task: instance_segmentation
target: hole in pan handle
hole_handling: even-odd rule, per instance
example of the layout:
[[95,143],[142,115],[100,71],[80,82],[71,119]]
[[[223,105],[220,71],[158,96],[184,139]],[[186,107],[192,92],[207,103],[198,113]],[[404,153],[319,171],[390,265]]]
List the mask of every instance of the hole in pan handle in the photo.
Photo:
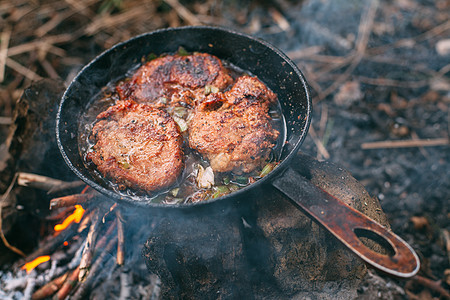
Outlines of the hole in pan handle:
[[[362,259],[376,268],[389,274],[404,278],[408,278],[413,276],[418,272],[420,265],[419,258],[412,248],[403,240],[391,231],[343,202],[317,187],[295,171],[288,167],[282,174],[272,181],[272,185],[297,204],[335,236],[345,245]],[[368,231],[385,240],[392,248],[394,255],[386,255],[375,252],[363,244],[356,234],[358,230]]]

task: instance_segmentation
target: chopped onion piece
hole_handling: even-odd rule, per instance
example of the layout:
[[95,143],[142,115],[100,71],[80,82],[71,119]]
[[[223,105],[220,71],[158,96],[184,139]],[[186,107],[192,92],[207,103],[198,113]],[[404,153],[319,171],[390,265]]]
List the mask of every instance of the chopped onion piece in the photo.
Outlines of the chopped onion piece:
[[170,193],[173,197],[176,197],[179,191],[179,188],[175,188],[171,190]]
[[187,109],[184,107],[176,107],[174,108],[173,109],[173,115],[177,117],[182,118],[184,119],[187,114]]
[[187,130],[188,126],[186,121],[181,118],[180,118],[176,116],[173,117],[173,118],[176,123],[177,123],[179,127],[181,132],[185,132]]
[[196,177],[197,184],[199,188],[211,188],[214,184],[214,175],[213,171],[211,167],[207,167],[205,170],[202,165],[198,165],[197,178]]
[[215,86],[211,85],[205,85],[205,89],[204,91],[205,95],[207,95],[211,93],[217,93],[219,92],[219,88]]

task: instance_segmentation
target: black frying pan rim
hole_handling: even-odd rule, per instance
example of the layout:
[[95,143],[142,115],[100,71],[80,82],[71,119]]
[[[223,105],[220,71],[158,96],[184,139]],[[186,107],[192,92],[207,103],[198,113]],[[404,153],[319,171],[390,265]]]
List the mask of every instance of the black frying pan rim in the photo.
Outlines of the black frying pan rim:
[[[81,69],[71,82],[62,96],[58,110],[56,120],[56,138],[58,147],[67,165],[81,180],[101,193],[119,202],[124,202],[136,206],[162,208],[188,208],[202,206],[220,201],[227,201],[243,195],[249,191],[257,188],[265,184],[270,184],[272,180],[286,168],[287,168],[291,160],[295,157],[307,134],[311,122],[312,112],[312,102],[308,85],[304,76],[300,70],[292,60],[276,47],[268,42],[252,36],[226,28],[210,26],[186,26],[182,27],[160,29],[138,35],[126,41],[117,44],[101,53],[97,56]],[[72,163],[68,157],[60,138],[60,133],[61,115],[67,95],[72,86],[76,83],[85,70],[95,63],[104,56],[129,43],[131,43],[146,36],[173,31],[186,30],[189,29],[201,29],[223,31],[252,40],[261,44],[274,52],[290,65],[301,82],[301,87],[305,90],[306,100],[306,120],[304,120],[302,132],[294,147],[286,157],[279,163],[275,169],[266,176],[260,179],[254,183],[237,191],[217,198],[194,203],[178,204],[174,205],[157,203],[146,201],[137,201],[134,199],[122,196],[102,186],[83,175]]]

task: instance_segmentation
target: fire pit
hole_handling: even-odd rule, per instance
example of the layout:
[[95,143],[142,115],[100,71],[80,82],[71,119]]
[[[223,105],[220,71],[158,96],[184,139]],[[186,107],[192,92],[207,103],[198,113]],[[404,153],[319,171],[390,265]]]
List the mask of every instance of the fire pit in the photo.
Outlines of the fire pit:
[[[220,203],[213,207],[200,208],[201,212],[183,211],[164,213],[158,210],[145,210],[116,204],[91,189],[85,187],[78,181],[66,182],[32,174],[20,173],[17,182],[36,192],[36,188],[62,195],[50,200],[51,211],[55,211],[47,223],[55,226],[46,230],[55,232],[40,244],[36,250],[14,265],[16,276],[3,274],[3,286],[8,290],[24,287],[24,295],[37,299],[55,294],[60,299],[71,293],[75,299],[98,293],[99,282],[111,277],[110,292],[126,296],[141,297],[135,292],[136,284],[148,296],[167,298],[185,297],[198,299],[214,297],[218,290],[223,297],[269,295],[275,298],[283,298],[294,295],[323,295],[323,289],[345,298],[356,296],[356,290],[367,270],[364,264],[328,233],[269,187],[259,190],[252,195],[257,201],[240,201],[236,203]],[[369,196],[365,190],[348,172],[328,163],[321,163],[307,155],[299,154],[294,163],[295,170],[308,178],[311,182],[383,224],[388,225],[377,199]],[[21,101],[31,103],[36,96],[42,100],[44,90],[48,101],[54,101],[61,93],[61,82],[43,81],[30,88]],[[32,108],[24,114],[24,123],[34,122],[29,116],[39,113]],[[383,247],[367,238],[366,243],[376,251],[383,252]],[[44,152],[53,153],[54,145]],[[37,136],[29,134],[23,138],[28,139]],[[80,281],[74,285],[68,283]]]

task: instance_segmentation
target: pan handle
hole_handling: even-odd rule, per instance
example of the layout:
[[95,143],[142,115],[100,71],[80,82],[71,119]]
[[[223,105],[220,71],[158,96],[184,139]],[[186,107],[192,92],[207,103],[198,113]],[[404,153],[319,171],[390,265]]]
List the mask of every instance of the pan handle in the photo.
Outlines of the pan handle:
[[[412,248],[403,240],[391,231],[353,208],[314,185],[309,181],[295,171],[288,167],[283,174],[275,179],[271,184],[297,204],[322,225],[352,251],[365,261],[375,267],[389,274],[404,278],[412,277],[418,272],[420,265],[419,258]],[[357,231],[367,231],[380,237],[388,243],[396,253],[392,256],[378,253],[370,249],[361,242],[357,235]]]

